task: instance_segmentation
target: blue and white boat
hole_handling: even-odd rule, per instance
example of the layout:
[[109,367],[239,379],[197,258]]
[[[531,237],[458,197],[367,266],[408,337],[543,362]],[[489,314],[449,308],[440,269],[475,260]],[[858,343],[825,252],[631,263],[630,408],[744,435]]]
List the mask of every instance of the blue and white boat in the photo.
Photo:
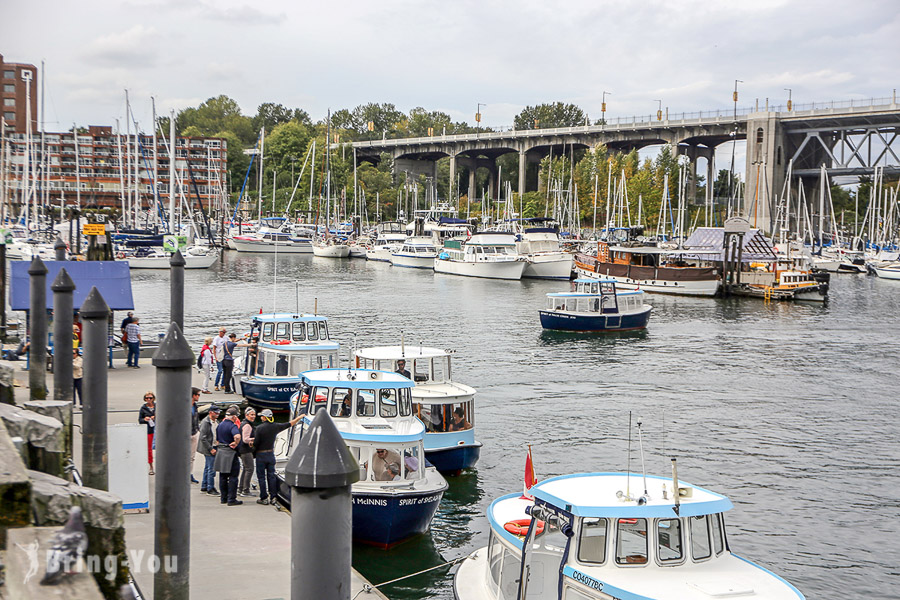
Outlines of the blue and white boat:
[[520,493],[506,495],[492,502],[487,511],[490,527],[489,545],[467,556],[455,575],[454,588],[456,600],[496,600],[501,599],[558,600],[626,599],[631,600],[704,600],[733,597],[772,600],[804,599],[803,595],[783,578],[733,553],[726,535],[723,513],[734,506],[727,497],[672,478],[654,477],[620,473],[590,473],[555,477],[539,483],[528,490],[533,500]]
[[398,360],[403,360],[416,385],[412,390],[413,409],[416,415],[425,425],[424,445],[426,458],[443,474],[457,474],[464,469],[473,467],[479,458],[482,444],[475,439],[474,388],[452,380],[451,353],[443,349],[419,346],[384,346],[367,348],[356,351],[356,367],[396,372]]
[[398,222],[381,222],[376,227],[376,237],[371,247],[366,250],[366,260],[390,262],[392,254],[400,249],[407,237],[403,225]]
[[434,266],[434,260],[437,256],[437,248],[429,237],[413,237],[407,239],[400,248],[393,252],[390,259],[391,264],[396,267],[416,268],[421,269],[433,270]]
[[[383,548],[388,548],[428,530],[448,484],[438,471],[426,462],[423,444],[425,427],[413,412],[411,392],[415,384],[404,376],[394,373],[363,369],[329,369],[305,372],[302,376],[301,390],[292,397],[292,417],[303,415],[303,420],[292,429],[282,433],[276,446],[276,461],[286,462],[303,431],[319,410],[327,410],[360,467],[360,480],[352,485],[352,530],[354,540]],[[279,485],[278,502],[290,507],[290,494],[284,485]]]
[[547,309],[539,311],[541,324],[544,329],[576,332],[607,332],[637,330],[646,328],[652,310],[651,306],[643,303],[643,294],[642,290],[618,291],[616,287],[616,281],[612,279],[580,278],[573,281],[574,291],[547,293],[548,305]]
[[304,371],[337,366],[339,355],[339,343],[331,341],[326,317],[319,315],[280,313],[254,314],[251,327],[250,339],[259,336],[258,357],[255,361],[249,352],[244,356],[237,373],[241,376],[240,385],[241,393],[251,405],[276,411],[288,411],[291,396],[296,392]]

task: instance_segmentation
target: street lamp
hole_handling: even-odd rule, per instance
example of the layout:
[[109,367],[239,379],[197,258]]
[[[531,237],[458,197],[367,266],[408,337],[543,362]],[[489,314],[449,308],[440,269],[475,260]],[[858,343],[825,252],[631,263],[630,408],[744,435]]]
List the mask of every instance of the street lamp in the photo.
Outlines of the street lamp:
[[480,127],[481,118],[481,114],[480,110],[481,106],[486,106],[486,104],[484,103],[477,103],[477,108],[475,118],[477,125],[478,123],[477,127]]
[[790,88],[784,88],[785,91],[788,91],[789,95],[787,103],[787,110],[788,112],[792,111],[792,89]]
[[606,95],[610,95],[612,94],[606,91],[603,91],[602,94],[601,108],[602,118],[603,124],[605,124],[605,120],[606,104],[605,99]]
[[662,101],[660,100],[653,100],[657,102],[658,102],[657,120],[660,121],[662,120]]
[[738,83],[743,83],[743,81],[735,79],[735,86],[733,94],[734,110],[734,119],[736,120],[737,105],[738,99]]

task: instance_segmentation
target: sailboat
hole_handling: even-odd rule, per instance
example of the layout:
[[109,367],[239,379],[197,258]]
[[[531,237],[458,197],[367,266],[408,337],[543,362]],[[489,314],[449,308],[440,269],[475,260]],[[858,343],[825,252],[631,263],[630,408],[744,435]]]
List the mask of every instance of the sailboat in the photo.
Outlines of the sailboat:
[[[345,258],[349,257],[350,251],[350,247],[345,243],[330,235],[329,228],[329,220],[331,216],[331,200],[330,143],[330,111],[329,109],[326,132],[326,154],[325,159],[326,181],[326,205],[325,232],[323,237],[313,241],[313,250],[314,256],[329,258]],[[338,211],[336,205],[335,207],[335,215]]]

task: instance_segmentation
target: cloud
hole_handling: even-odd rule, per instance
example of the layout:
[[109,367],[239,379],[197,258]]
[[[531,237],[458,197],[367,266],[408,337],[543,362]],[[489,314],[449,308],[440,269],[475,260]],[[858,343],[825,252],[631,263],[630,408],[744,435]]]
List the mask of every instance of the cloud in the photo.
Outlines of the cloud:
[[231,7],[222,7],[204,3],[200,3],[202,7],[200,11],[201,16],[214,20],[244,25],[257,25],[278,24],[286,21],[286,16],[283,12],[275,13],[267,13],[248,5],[239,5]]
[[124,31],[113,33],[96,38],[88,44],[84,51],[85,57],[98,63],[116,66],[145,67],[152,67],[158,61],[158,54],[156,50],[162,37],[154,27],[148,27],[144,25],[136,25]]

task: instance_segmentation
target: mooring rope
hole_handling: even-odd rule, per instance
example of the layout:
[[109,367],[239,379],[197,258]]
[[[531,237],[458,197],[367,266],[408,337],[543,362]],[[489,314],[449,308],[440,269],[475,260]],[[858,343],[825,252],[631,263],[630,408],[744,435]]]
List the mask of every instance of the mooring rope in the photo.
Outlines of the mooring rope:
[[363,588],[352,598],[355,600],[362,592],[369,593],[378,588],[426,573],[443,567],[450,566],[464,560],[468,556],[462,556],[455,559],[426,569],[397,578],[374,585],[370,585],[367,583],[363,584]]

